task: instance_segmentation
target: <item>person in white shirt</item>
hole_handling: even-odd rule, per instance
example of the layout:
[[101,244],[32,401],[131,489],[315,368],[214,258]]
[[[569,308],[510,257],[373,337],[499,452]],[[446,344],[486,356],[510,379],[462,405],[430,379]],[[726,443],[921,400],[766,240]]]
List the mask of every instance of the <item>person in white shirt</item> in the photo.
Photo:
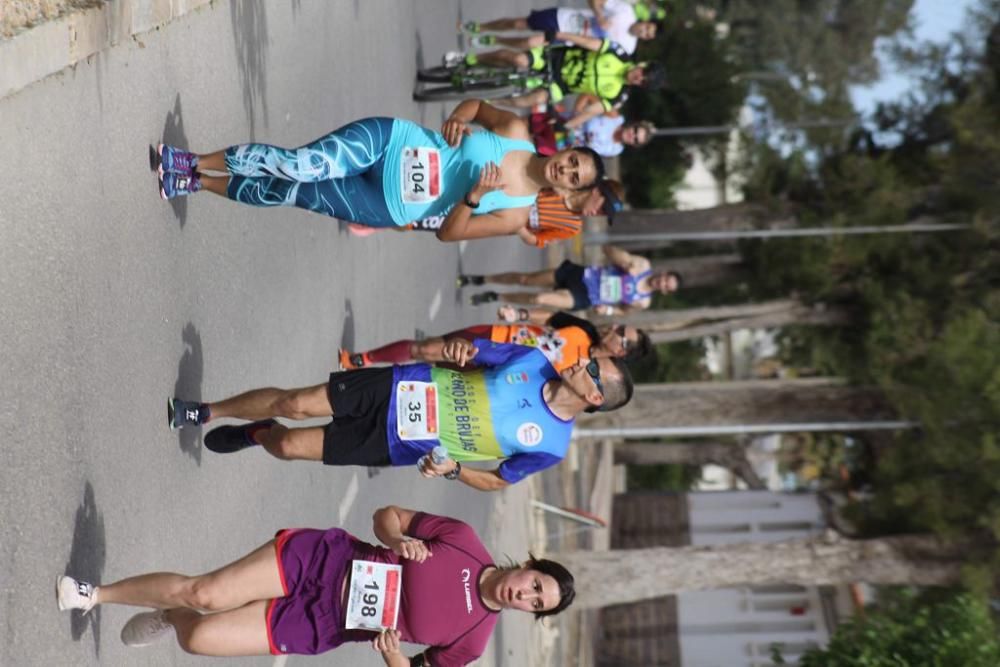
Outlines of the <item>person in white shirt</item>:
[[582,144],[591,148],[603,157],[612,157],[621,154],[626,146],[633,147],[641,147],[649,143],[653,136],[654,126],[648,121],[632,121],[626,123],[623,116],[604,114],[588,120],[583,126],[581,132],[576,135]]
[[[638,21],[634,6],[625,0],[590,0],[591,9],[557,7],[533,11],[526,17],[503,18],[483,23],[467,22],[461,27],[466,31],[477,35],[473,41],[473,46],[487,46],[499,44],[521,49],[527,49],[542,45],[547,41],[544,33],[560,32],[612,40],[630,54],[634,53],[640,39],[649,40],[655,38],[659,25],[653,21]],[[525,37],[502,37],[494,35],[479,35],[485,33],[529,30],[542,33]]]

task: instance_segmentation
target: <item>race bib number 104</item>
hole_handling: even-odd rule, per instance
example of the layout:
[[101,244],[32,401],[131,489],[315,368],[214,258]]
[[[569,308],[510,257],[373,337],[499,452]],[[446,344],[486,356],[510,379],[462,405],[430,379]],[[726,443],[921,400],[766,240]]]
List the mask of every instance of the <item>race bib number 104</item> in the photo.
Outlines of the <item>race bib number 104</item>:
[[400,600],[402,570],[402,566],[398,565],[353,559],[346,615],[346,629],[360,629],[378,631],[396,627]]
[[423,147],[408,147],[403,149],[401,169],[402,187],[402,198],[405,203],[426,203],[434,201],[440,196],[442,185],[440,155],[438,149]]

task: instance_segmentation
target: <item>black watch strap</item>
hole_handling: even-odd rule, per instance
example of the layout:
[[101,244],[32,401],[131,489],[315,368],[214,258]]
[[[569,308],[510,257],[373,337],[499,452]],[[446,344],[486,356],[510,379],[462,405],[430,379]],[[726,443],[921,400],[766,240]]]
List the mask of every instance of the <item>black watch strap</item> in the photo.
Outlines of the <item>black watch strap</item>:
[[444,479],[453,480],[458,479],[461,471],[461,464],[459,461],[455,461],[455,468],[451,471],[443,475]]
[[465,205],[472,209],[476,209],[480,206],[480,202],[473,203],[470,199],[469,193],[467,193],[464,198]]

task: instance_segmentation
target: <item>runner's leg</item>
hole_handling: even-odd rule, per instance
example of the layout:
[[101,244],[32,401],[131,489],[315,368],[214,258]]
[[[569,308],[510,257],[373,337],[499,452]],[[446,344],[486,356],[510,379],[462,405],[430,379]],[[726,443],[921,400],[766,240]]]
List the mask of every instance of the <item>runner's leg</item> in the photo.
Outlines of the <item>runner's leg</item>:
[[295,389],[264,388],[256,389],[216,402],[208,403],[212,419],[227,417],[256,421],[273,417],[283,417],[296,420],[333,415],[327,391],[327,383]]
[[508,285],[519,285],[535,287],[553,287],[556,285],[555,270],[550,269],[533,272],[510,272],[495,274],[489,274],[484,276],[484,282],[488,283]]
[[511,18],[503,18],[487,22],[480,23],[480,32],[495,32],[521,30],[527,30],[528,26],[527,17],[513,17]]
[[278,423],[268,428],[261,428],[255,431],[253,436],[264,448],[267,452],[276,458],[283,460],[296,460],[323,461],[324,427],[300,428],[289,428]]
[[569,310],[573,308],[574,304],[574,300],[572,295],[568,290],[561,289],[551,291],[543,292],[515,293],[499,293],[500,301],[525,305],[534,305],[563,310]]
[[272,540],[240,559],[208,574],[193,576],[164,572],[145,574],[129,578],[107,585],[97,586],[96,595],[98,604],[121,604],[165,609],[182,608],[209,611],[218,611],[235,608],[256,600],[265,600],[285,595],[276,559],[275,544]]
[[248,177],[273,177],[301,183],[313,183],[363,174],[369,170],[382,156],[389,142],[393,123],[392,118],[366,118],[346,125],[310,143],[295,149],[288,149],[266,144],[246,144],[229,147],[225,151],[225,167],[229,174]]
[[196,654],[218,656],[262,655],[270,653],[266,615],[268,601],[259,600],[225,612],[203,615],[188,609],[170,609],[165,614],[165,618],[175,629],[178,643],[185,652]]
[[495,38],[495,43],[515,49],[522,50],[526,50],[535,47],[545,45],[545,39],[543,35],[537,34],[525,37],[505,37],[499,36]]
[[494,66],[507,67],[512,67],[522,70],[529,69],[531,62],[530,56],[527,52],[508,49],[497,50],[476,54],[476,63]]

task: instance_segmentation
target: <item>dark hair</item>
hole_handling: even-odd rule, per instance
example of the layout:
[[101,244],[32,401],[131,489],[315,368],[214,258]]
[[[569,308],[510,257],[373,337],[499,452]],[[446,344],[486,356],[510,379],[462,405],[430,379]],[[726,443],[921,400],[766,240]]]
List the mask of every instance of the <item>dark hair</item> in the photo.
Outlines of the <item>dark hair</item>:
[[627,404],[631,399],[634,392],[634,383],[630,372],[624,360],[614,357],[605,358],[616,367],[617,377],[601,377],[604,401],[600,406],[591,406],[585,409],[585,412],[605,412],[617,409]]
[[643,81],[642,88],[649,90],[657,90],[665,87],[666,83],[666,74],[662,64],[655,62],[648,62],[642,65],[643,69]]
[[574,190],[584,190],[592,188],[600,182],[605,177],[605,166],[602,157],[594,150],[585,146],[571,148],[575,151],[587,155],[593,160],[595,167],[595,178],[590,182],[579,186]]
[[634,147],[641,147],[646,145],[652,140],[655,130],[655,126],[650,121],[642,120],[637,121],[631,121],[624,124],[623,127],[632,127],[637,130],[641,128],[645,129],[647,137],[645,142],[633,144]]
[[652,350],[652,343],[648,334],[643,330],[637,328],[637,340],[629,349],[627,353],[624,357],[625,361],[631,363],[635,362],[649,355]]
[[677,285],[676,290],[680,290],[683,285],[683,280],[682,276],[679,272],[675,271],[668,271],[666,275],[671,276],[675,279]]
[[558,584],[560,596],[559,603],[552,609],[534,612],[535,620],[557,614],[566,609],[573,601],[575,597],[575,581],[573,575],[560,563],[547,559],[538,559],[529,551],[529,559],[523,567],[551,576]]

